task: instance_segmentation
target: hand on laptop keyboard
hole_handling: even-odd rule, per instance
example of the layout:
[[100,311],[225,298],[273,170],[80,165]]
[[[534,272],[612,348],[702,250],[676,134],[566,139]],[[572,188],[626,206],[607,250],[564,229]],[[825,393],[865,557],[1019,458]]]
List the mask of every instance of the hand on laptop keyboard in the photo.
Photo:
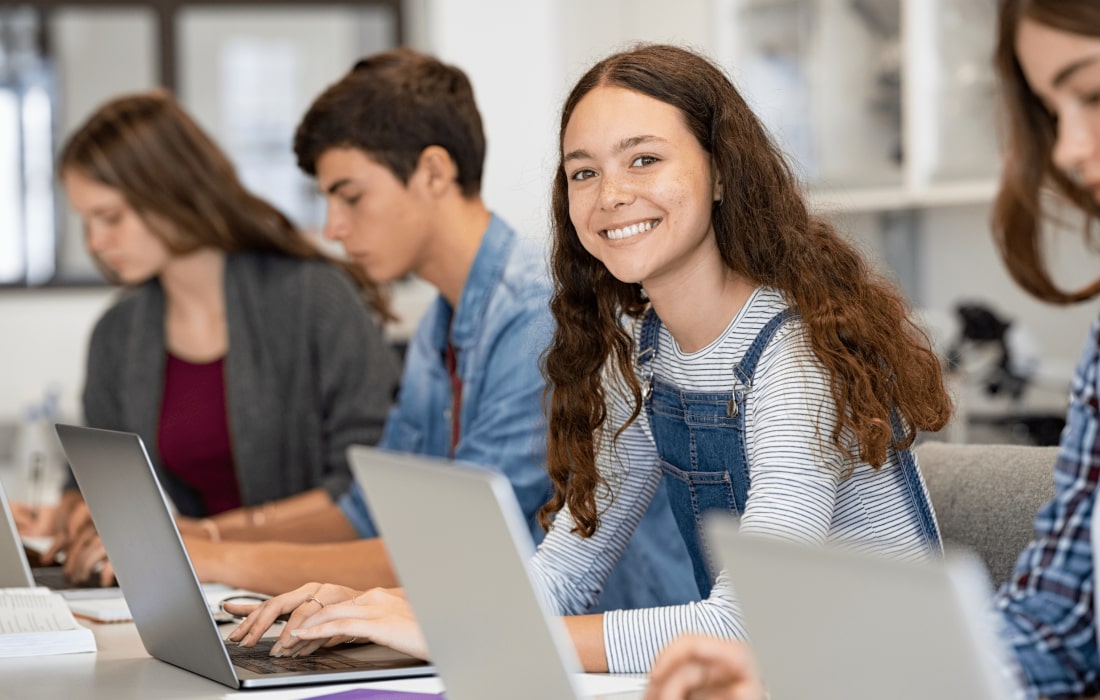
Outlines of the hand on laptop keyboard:
[[293,591],[270,599],[260,604],[242,604],[235,602],[226,602],[222,607],[229,613],[246,617],[237,628],[227,636],[227,641],[236,642],[245,647],[250,647],[257,643],[275,622],[285,620],[287,624],[279,638],[279,642],[273,650],[273,654],[280,655],[284,646],[293,645],[297,641],[289,635],[289,630],[297,628],[309,617],[327,606],[354,599],[359,593],[356,589],[330,584],[308,583]]
[[66,493],[59,505],[55,524],[57,533],[51,546],[43,559],[63,561],[65,576],[74,584],[83,584],[91,580],[102,586],[113,586],[115,581],[114,571],[107,558],[106,552],[93,523],[89,509],[79,494],[71,496]]
[[[289,613],[288,621],[272,650],[273,655],[307,655],[319,648],[351,641],[372,641],[421,659],[427,659],[426,643],[402,589],[375,589],[361,593],[347,587],[312,583],[265,602],[249,613],[245,621],[226,638],[248,647],[254,644],[278,617]],[[226,606],[231,613],[249,612],[242,608]]]

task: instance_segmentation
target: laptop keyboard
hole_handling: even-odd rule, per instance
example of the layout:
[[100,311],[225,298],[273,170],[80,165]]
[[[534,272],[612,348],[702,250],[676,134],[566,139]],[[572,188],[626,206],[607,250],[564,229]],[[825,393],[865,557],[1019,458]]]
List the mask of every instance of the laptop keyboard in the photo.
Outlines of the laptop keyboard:
[[265,674],[295,672],[310,672],[332,670],[351,670],[376,666],[376,663],[363,661],[326,649],[321,649],[308,656],[294,657],[271,657],[270,652],[275,639],[262,639],[254,647],[241,647],[231,643],[225,644],[234,665],[254,673]]
[[76,588],[100,588],[97,577],[92,577],[82,583],[75,583],[71,582],[66,578],[63,567],[59,566],[51,566],[49,567],[35,567],[32,571],[33,576],[37,584],[55,590],[60,590]]

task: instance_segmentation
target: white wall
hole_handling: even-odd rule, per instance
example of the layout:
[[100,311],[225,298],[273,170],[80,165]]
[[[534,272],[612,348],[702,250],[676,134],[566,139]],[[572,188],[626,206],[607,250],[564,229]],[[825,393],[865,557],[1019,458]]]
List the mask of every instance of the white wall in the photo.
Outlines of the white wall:
[[99,289],[31,291],[13,291],[0,293],[0,327],[3,340],[0,345],[0,422],[18,419],[27,403],[41,401],[46,390],[53,389],[60,392],[63,414],[69,418],[78,418],[78,397],[83,384],[84,366],[84,352],[94,321],[108,305],[114,290],[104,287]]
[[412,44],[462,68],[469,75],[482,116],[487,142],[487,158],[483,179],[483,194],[487,205],[522,232],[531,236],[546,237],[549,183],[554,168],[554,105],[562,85],[556,4],[553,0],[476,0],[417,0],[410,9],[413,23]]

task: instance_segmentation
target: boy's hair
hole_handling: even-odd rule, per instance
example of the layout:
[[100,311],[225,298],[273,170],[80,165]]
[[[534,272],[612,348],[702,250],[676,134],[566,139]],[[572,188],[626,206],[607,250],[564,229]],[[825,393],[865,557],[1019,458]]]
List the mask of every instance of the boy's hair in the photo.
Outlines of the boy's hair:
[[406,47],[370,56],[359,61],[343,78],[325,90],[312,104],[297,128],[294,145],[299,167],[308,174],[316,175],[316,162],[324,152],[333,148],[353,148],[361,150],[391,171],[402,183],[407,184],[424,149],[433,145],[443,147],[454,161],[458,172],[457,181],[466,198],[479,195],[486,147],[481,119],[470,83],[464,71]]

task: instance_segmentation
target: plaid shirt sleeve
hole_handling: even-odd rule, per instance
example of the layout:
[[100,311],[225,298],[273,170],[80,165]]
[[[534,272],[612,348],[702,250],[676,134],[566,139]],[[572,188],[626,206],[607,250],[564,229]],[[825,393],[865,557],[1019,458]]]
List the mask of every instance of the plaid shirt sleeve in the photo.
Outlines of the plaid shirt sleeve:
[[1093,562],[1090,531],[1097,485],[1100,474],[1100,404],[1098,400],[1098,379],[1100,375],[1100,321],[1093,324],[1088,345],[1076,369],[1071,389],[1070,405],[1054,472],[1055,496],[1036,513],[1034,539],[1018,558],[1012,578],[999,589],[996,603],[1002,617],[1002,635],[1026,678],[1029,694],[1052,698],[1090,696],[1100,692],[1100,669],[1095,622]]

